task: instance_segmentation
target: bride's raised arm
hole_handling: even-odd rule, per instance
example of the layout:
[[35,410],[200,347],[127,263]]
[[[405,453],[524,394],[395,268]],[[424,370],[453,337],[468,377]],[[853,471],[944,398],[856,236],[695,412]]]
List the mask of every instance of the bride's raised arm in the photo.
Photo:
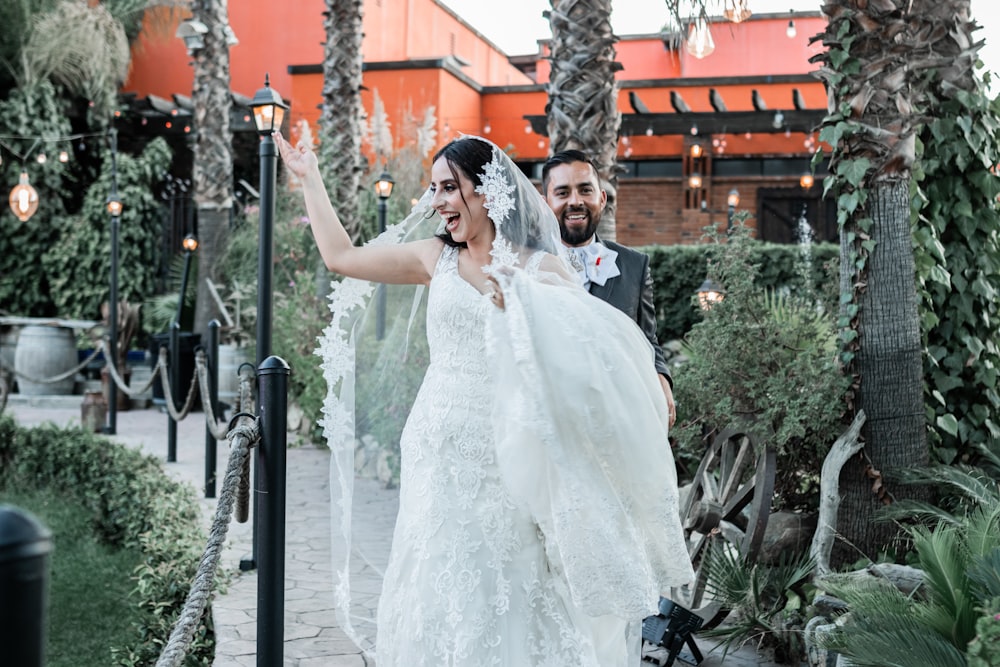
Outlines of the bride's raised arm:
[[337,215],[321,177],[317,157],[311,148],[301,143],[295,148],[279,133],[275,133],[274,138],[286,168],[300,179],[315,241],[326,266],[329,270],[342,275],[375,282],[402,284],[425,284],[429,282],[436,261],[443,243],[437,239],[429,239],[403,244],[383,246],[355,246]]

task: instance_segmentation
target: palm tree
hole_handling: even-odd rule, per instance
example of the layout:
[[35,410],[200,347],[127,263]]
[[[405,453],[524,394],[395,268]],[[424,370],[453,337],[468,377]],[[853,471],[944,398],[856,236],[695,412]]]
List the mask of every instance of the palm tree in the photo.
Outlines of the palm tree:
[[[600,237],[615,240],[615,202],[613,196],[617,189],[616,155],[621,119],[617,106],[618,88],[614,73],[622,68],[615,60],[615,37],[610,24],[611,0],[551,0],[551,11],[547,12],[552,31],[551,54],[551,70],[546,109],[551,152],[569,149],[581,149],[593,156],[601,178],[609,188],[609,201],[598,230]],[[677,4],[679,0],[667,0],[668,5]]]
[[229,226],[233,197],[232,134],[229,123],[231,106],[229,45],[233,37],[229,26],[226,0],[194,0],[192,7],[193,18],[206,26],[207,30],[203,37],[204,45],[194,52],[194,83],[192,99],[196,132],[192,180],[197,211],[199,245],[198,254],[198,284],[194,332],[204,332],[215,310],[206,279],[218,282],[217,266],[225,248],[226,233]]
[[363,0],[326,0],[327,9],[324,13],[324,25],[326,32],[323,67],[324,75],[322,108],[319,123],[321,127],[319,153],[325,181],[345,228],[353,239],[357,240],[360,232],[359,201],[358,194],[362,170],[361,141],[361,121],[363,110],[361,98],[362,76],[362,56],[361,52]]
[[[928,456],[924,407],[921,333],[917,305],[909,205],[912,170],[916,155],[916,137],[926,116],[933,115],[937,94],[969,89],[976,49],[972,45],[969,0],[885,0],[876,3],[859,0],[828,0],[821,9],[830,19],[821,39],[828,50],[817,58],[831,98],[831,113],[824,123],[823,138],[834,146],[830,184],[838,194],[841,213],[841,281],[845,350],[844,360],[856,380],[849,410],[863,409],[870,416],[863,433],[866,443],[865,456],[845,466],[841,476],[842,504],[838,529],[846,540],[872,558],[897,536],[894,525],[872,521],[879,507],[902,494],[894,484],[892,472],[926,465]],[[856,554],[839,551],[842,560],[853,560]]]

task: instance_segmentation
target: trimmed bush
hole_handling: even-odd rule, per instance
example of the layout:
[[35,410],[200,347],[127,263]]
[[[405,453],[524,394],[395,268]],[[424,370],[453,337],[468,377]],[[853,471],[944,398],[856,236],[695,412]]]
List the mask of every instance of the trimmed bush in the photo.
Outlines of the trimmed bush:
[[[0,417],[0,490],[54,487],[91,513],[94,533],[108,545],[137,548],[144,554],[144,562],[133,574],[136,581],[132,594],[140,613],[135,640],[129,646],[111,647],[116,666],[154,665],[184,604],[206,542],[194,488],[173,481],[163,472],[157,459],[79,428],[64,429],[51,425],[21,429],[10,416]],[[186,667],[210,665],[215,652],[210,609],[203,617],[184,663]]]

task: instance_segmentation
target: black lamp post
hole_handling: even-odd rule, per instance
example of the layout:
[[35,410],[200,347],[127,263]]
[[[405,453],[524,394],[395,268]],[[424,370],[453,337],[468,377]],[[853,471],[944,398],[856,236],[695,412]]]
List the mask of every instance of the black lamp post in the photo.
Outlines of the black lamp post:
[[[257,653],[259,665],[277,665],[282,663],[284,600],[283,596],[284,550],[285,457],[284,444],[265,437],[257,448],[254,459],[253,530],[253,549],[251,558],[241,561],[240,566],[243,571],[260,567],[258,589]],[[271,354],[273,299],[273,232],[275,205],[277,154],[272,134],[281,128],[287,107],[277,92],[270,87],[269,76],[265,75],[264,87],[257,91],[250,104],[256,129],[260,137],[259,155],[260,161],[259,189],[260,205],[256,360],[259,373]],[[258,401],[258,416],[273,420],[276,415],[265,415],[263,401]]]
[[186,294],[189,277],[191,260],[194,253],[198,247],[198,240],[194,235],[189,234],[183,239],[182,246],[185,251],[184,263],[179,298],[175,318],[175,322],[180,325]]
[[[384,170],[375,184],[375,192],[378,198],[378,211],[379,233],[383,233],[386,229],[387,201],[392,192],[395,180]],[[376,339],[381,340],[384,336],[385,323],[386,295],[385,285],[379,284],[377,295],[376,326]]]
[[734,188],[728,193],[727,200],[728,211],[727,218],[727,233],[732,229],[735,211],[736,207],[739,205],[740,197],[738,190]]
[[[117,191],[117,130],[112,127],[109,131],[112,170],[111,179],[111,189],[106,205],[107,210],[111,217],[110,251],[110,287],[108,316],[109,320],[109,343],[106,351],[109,357],[106,363],[117,364],[119,355],[118,346],[118,276],[120,216],[124,207]],[[109,373],[107,423],[103,432],[112,435],[116,434],[117,406],[117,387]]]
[[270,87],[269,76],[265,75],[265,86],[258,90],[250,104],[256,129],[261,138],[259,147],[260,169],[259,187],[260,197],[258,288],[256,359],[258,367],[271,354],[273,285],[273,223],[275,207],[276,171],[277,151],[271,134],[281,128],[287,107],[279,94]]

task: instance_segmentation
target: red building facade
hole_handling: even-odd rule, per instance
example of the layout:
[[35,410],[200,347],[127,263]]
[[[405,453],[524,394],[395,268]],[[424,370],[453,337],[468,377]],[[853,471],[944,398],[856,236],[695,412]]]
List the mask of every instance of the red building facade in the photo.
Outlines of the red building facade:
[[[727,196],[734,190],[739,193],[739,208],[751,211],[760,237],[776,241],[792,240],[799,217],[806,216],[819,239],[836,234],[835,220],[821,202],[818,183],[806,189],[799,184],[817,147],[815,129],[826,110],[826,93],[809,60],[818,47],[809,38],[825,28],[819,13],[757,16],[736,25],[721,19],[712,23],[716,51],[700,60],[661,34],[624,36],[617,44],[619,108],[624,116],[619,144],[618,241],[633,245],[698,242],[706,225],[724,225],[728,215]],[[544,118],[549,67],[546,41],[539,42],[538,53],[509,57],[438,0],[366,0],[364,4],[364,103],[370,116],[376,91],[393,129],[433,106],[440,142],[462,133],[484,135],[509,150],[529,173],[537,173],[549,150]],[[322,81],[322,0],[303,0],[278,6],[249,1],[230,4],[230,23],[239,43],[231,48],[231,87],[241,102],[262,85],[265,72],[289,105],[292,135],[300,120],[310,123],[316,136]],[[134,48],[132,73],[122,90],[147,103],[143,123],[174,123],[191,91],[193,73],[183,41],[160,32],[160,38],[146,32]],[[789,37],[789,22],[794,20],[795,34]],[[398,144],[412,139],[396,135]]]

